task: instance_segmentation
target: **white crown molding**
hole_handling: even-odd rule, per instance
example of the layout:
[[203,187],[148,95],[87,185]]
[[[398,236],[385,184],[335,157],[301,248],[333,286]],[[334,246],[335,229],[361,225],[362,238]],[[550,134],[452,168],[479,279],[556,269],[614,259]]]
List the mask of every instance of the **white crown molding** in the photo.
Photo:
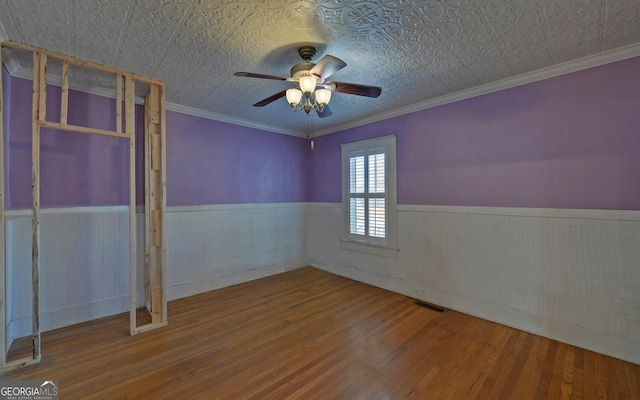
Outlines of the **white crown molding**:
[[[102,87],[83,82],[70,82],[68,87],[72,90],[103,97],[114,99],[116,98],[116,93],[114,89]],[[31,70],[21,67],[14,57],[4,62],[11,76],[17,78],[28,80],[33,80],[33,74]],[[47,76],[47,84],[50,84],[54,86],[61,87],[62,85],[61,77],[53,76]],[[135,102],[137,104],[144,104],[144,98],[136,95]]]
[[640,43],[603,52],[593,55],[559,64],[505,79],[431,99],[364,118],[316,132],[314,136],[320,136],[345,130],[391,118],[475,97],[563,75],[603,65],[635,57],[640,56]]
[[253,123],[248,121],[235,118],[209,111],[194,108],[173,103],[167,102],[167,110],[184,114],[203,118],[220,122],[262,130],[270,132],[283,134],[298,137],[304,137],[304,134],[293,130],[285,130],[266,125]]
[[[314,132],[315,137],[338,132],[391,118],[495,92],[583,70],[635,57],[640,56],[640,43],[638,43],[559,64],[505,79],[420,102],[380,113],[370,117],[363,118]],[[209,111],[167,102],[167,110],[221,122],[282,134],[303,138],[306,134],[293,130],[285,130],[262,124],[258,124]],[[73,83],[69,86],[75,90],[110,98],[116,98],[114,90],[81,83]],[[32,74],[30,70],[20,67],[15,59],[4,60],[11,76],[26,79],[32,79]],[[61,83],[59,78],[52,77],[48,82],[59,87]],[[136,103],[143,104],[143,98],[136,98]]]
[[[23,73],[20,71],[20,66],[16,58],[14,57],[3,57],[3,63],[4,63],[7,70],[12,77],[18,77],[18,76]],[[28,73],[30,76],[30,80],[32,75],[29,71]]]

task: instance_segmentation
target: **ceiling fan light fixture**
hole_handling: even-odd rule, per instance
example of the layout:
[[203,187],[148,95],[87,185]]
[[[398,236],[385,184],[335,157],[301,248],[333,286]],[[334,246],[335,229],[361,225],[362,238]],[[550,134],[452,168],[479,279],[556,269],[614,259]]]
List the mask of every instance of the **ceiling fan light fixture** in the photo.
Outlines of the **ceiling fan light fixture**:
[[316,84],[316,78],[312,76],[304,76],[299,79],[299,83],[301,91],[303,92],[306,97],[309,97],[314,90],[315,90]]
[[291,88],[286,91],[286,97],[289,104],[294,108],[299,104],[302,98],[303,93],[299,90],[295,88]]
[[[297,87],[281,91],[253,105],[255,107],[262,107],[286,96],[287,101],[294,112],[304,110],[308,115],[313,109],[321,119],[333,115],[328,105],[332,95],[331,91],[374,98],[378,97],[381,93],[380,87],[343,82],[326,81],[329,77],[346,66],[345,62],[331,55],[325,55],[316,63],[310,62],[317,50],[312,46],[302,46],[297,51],[304,61],[293,66],[290,71],[290,77],[274,75],[270,75],[248,72],[235,72],[235,76],[277,80],[297,83]],[[318,83],[320,88],[316,90]]]
[[317,104],[321,107],[322,107],[326,106],[329,102],[331,98],[331,91],[327,89],[318,89],[315,93],[315,99]]

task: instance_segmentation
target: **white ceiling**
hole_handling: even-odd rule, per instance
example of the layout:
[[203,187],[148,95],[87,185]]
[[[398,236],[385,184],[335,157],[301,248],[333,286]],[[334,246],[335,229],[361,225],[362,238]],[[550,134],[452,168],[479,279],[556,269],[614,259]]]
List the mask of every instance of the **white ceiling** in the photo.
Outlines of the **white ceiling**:
[[[620,59],[640,55],[640,0],[372,0],[366,1],[302,0],[0,0],[0,37],[71,55],[164,81],[172,108],[278,132],[304,136],[309,129],[316,135],[481,92],[487,88],[505,87],[540,75],[532,72],[601,54]],[[288,76],[290,67],[301,61],[297,53],[298,45],[309,43],[318,46],[317,61],[327,53],[346,61],[347,67],[332,75],[331,79],[382,87],[382,94],[378,99],[335,93],[331,101],[332,117],[321,119],[314,114],[293,113],[284,98],[261,108],[251,107],[254,103],[290,86],[288,82],[232,76],[236,70]]]

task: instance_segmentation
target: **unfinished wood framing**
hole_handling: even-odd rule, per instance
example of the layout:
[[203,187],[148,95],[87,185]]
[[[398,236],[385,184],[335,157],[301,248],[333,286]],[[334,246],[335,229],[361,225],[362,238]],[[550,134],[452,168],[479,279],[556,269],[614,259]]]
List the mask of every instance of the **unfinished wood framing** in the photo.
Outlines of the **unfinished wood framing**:
[[[0,341],[0,371],[39,362],[41,358],[40,328],[40,136],[42,128],[109,136],[129,140],[129,194],[130,274],[130,331],[132,335],[167,325],[165,270],[166,256],[165,212],[166,202],[165,141],[166,133],[164,84],[159,81],[114,69],[90,62],[18,43],[9,41],[2,43],[0,47],[31,53],[33,57],[32,128],[32,290],[33,304],[32,357],[8,362],[6,340],[6,277],[4,171],[4,110],[2,102],[2,79],[0,79],[0,210],[0,222],[3,229],[0,235],[0,321],[2,325]],[[116,80],[116,106],[114,131],[68,124],[70,65],[113,74]],[[136,327],[136,240],[135,121],[135,100],[136,82],[151,88],[145,100],[145,169],[147,186],[145,192],[145,292],[146,306],[152,317],[151,323]],[[47,121],[46,99],[47,81],[47,59],[62,61],[60,122]]]
[[[164,105],[164,88],[159,86],[151,86],[144,103],[145,115],[145,200],[145,232],[151,234],[145,236],[145,306],[151,317],[151,326],[166,324],[166,308],[165,279],[166,248],[165,244],[166,238],[164,226],[166,201],[166,187],[165,160],[166,148],[165,144]],[[131,318],[135,318],[133,310]]]
[[63,60],[62,69],[62,75],[61,98],[61,104],[60,123],[66,126],[68,119],[68,101],[69,79],[69,63],[67,60]]
[[46,117],[46,67],[47,59],[45,54],[37,53],[33,52],[33,58],[34,72],[32,96],[32,213],[32,293],[33,299],[32,306],[32,337],[33,343],[32,350],[32,358],[36,361],[40,361],[40,325],[39,306],[40,244],[40,122],[44,121]]

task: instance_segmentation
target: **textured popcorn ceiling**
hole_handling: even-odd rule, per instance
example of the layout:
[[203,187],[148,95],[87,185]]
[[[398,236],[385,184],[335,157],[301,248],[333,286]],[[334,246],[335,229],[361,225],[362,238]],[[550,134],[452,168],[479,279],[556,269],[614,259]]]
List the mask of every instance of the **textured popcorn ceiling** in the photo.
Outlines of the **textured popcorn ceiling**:
[[[316,135],[368,120],[451,94],[614,49],[627,48],[626,56],[640,54],[640,0],[376,0],[370,1],[306,0],[216,0],[0,0],[0,37],[79,57],[165,81],[167,88],[167,100],[178,108],[182,106],[200,110],[222,119],[276,131],[304,135],[311,129]],[[305,42],[318,46],[317,62],[325,53],[343,59],[349,65],[330,77],[334,80],[382,86],[382,95],[376,99],[336,93],[331,100],[332,116],[321,120],[314,113],[308,119],[303,112],[293,113],[284,98],[262,108],[253,108],[252,104],[288,87],[288,82],[235,77],[234,72],[245,71],[288,76],[290,67],[301,61],[296,48]],[[101,79],[78,75],[76,79],[95,80],[98,86]]]

